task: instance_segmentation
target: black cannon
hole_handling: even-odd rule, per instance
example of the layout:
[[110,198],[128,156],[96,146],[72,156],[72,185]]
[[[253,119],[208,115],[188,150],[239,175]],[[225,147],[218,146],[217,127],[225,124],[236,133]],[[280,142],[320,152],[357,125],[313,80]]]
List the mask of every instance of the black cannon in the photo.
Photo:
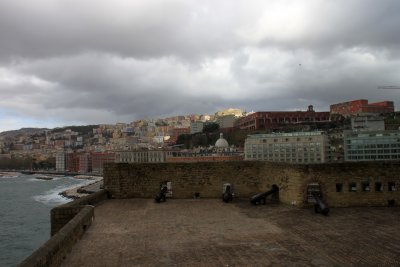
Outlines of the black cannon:
[[224,184],[224,188],[222,196],[222,200],[227,203],[233,200],[233,192],[232,188],[230,184]]
[[320,213],[326,216],[327,216],[330,210],[328,206],[323,200],[321,196],[316,192],[312,192],[312,196],[313,196],[316,202],[314,205],[315,214],[316,213]]
[[161,201],[165,202],[166,200],[166,194],[168,190],[168,189],[166,184],[162,184],[159,192],[158,193],[155,197],[155,201],[158,203],[162,202]]
[[250,198],[250,202],[254,205],[261,204],[266,204],[266,197],[279,191],[279,188],[275,185],[273,185],[269,191],[262,193],[257,194],[255,195]]

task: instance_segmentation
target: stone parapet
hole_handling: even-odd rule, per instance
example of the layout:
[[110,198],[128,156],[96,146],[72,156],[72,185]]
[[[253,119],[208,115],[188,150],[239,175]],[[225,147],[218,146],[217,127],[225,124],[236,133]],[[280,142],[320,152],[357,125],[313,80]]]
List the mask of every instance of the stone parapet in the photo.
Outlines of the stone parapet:
[[[112,198],[153,198],[160,188],[160,182],[167,181],[172,183],[173,198],[192,198],[195,194],[207,198],[221,198],[223,183],[230,183],[234,185],[235,195],[240,198],[247,198],[255,193],[268,191],[273,184],[279,187],[279,198],[282,203],[303,207],[308,205],[307,200],[307,189],[310,184],[319,184],[324,198],[331,207],[362,206],[379,206],[398,205],[400,201],[400,161],[380,162],[334,163],[302,165],[255,161],[234,161],[232,162],[166,163],[153,164],[147,163],[139,163],[131,164],[123,163],[107,164],[104,171],[104,188],[108,190]],[[377,183],[382,183],[382,190],[376,192],[375,188]],[[356,188],[354,192],[348,189],[355,184]],[[394,190],[389,189],[389,184],[394,184]],[[337,188],[341,186],[342,190],[337,193]]]
[[51,210],[51,235],[54,235],[76,215],[78,214],[85,205],[90,205],[94,206],[98,203],[104,200],[108,199],[108,192],[105,190],[101,190],[101,191],[94,193],[82,198],[80,198],[70,202],[56,207]]
[[52,237],[44,244],[32,254],[17,266],[24,267],[59,266],[67,254],[73,246],[82,236],[91,224],[94,218],[94,205],[95,205],[104,200],[108,199],[108,193],[105,189],[95,193],[54,208],[51,211],[51,233]]

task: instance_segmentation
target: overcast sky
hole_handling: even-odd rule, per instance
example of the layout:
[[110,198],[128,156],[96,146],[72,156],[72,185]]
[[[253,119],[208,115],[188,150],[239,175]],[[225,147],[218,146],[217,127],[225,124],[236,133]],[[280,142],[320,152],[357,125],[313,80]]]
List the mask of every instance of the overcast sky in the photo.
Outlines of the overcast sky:
[[129,122],[143,118],[164,117],[181,114],[212,114],[221,109],[233,107],[249,111],[304,110],[311,103],[317,111],[329,111],[329,104],[362,98],[374,101],[393,100],[398,111],[400,105],[400,90],[388,90],[376,89],[381,85],[400,85],[400,0],[300,0],[264,1],[204,0],[200,1],[180,0],[112,0],[107,1],[89,0],[0,0],[0,132],[23,127],[50,127],[106,123]]

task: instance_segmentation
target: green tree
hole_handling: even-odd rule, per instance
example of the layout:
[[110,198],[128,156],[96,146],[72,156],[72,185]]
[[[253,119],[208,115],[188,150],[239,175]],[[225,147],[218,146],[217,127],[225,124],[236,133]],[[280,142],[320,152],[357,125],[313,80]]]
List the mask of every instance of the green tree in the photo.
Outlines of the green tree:
[[191,134],[182,134],[178,136],[176,143],[176,145],[183,145],[183,147],[187,149],[191,148],[192,145]]
[[212,122],[213,123],[208,123],[204,125],[203,129],[203,133],[210,133],[217,132],[219,129],[219,124]]

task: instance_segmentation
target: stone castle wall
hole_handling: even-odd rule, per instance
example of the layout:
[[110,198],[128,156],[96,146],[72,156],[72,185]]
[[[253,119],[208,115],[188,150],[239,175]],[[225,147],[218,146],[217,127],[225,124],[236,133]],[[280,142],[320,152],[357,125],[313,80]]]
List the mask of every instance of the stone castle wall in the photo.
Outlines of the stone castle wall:
[[[400,188],[400,162],[339,163],[331,164],[299,165],[253,161],[238,161],[236,162],[211,162],[189,163],[146,163],[140,164],[112,163],[105,165],[104,176],[104,187],[109,191],[113,198],[153,198],[160,188],[160,183],[164,181],[172,181],[173,198],[191,198],[198,192],[200,197],[213,198],[221,197],[223,184],[228,182],[234,185],[235,195],[240,198],[248,198],[256,193],[268,191],[274,183],[280,188],[279,197],[281,202],[298,206],[307,206],[307,192],[308,184],[313,183],[320,184],[324,198],[331,207],[358,206],[387,206],[389,201],[394,200],[397,206],[400,201],[399,191],[388,192],[388,183],[395,183],[396,189]],[[383,192],[375,192],[374,186],[376,181],[383,184]],[[357,188],[356,192],[349,192],[349,184],[354,182]],[[362,191],[362,183],[370,183],[370,191]],[[342,184],[342,192],[336,192],[336,184]]]
[[90,226],[94,218],[94,205],[108,199],[108,193],[105,189],[90,195],[54,208],[51,211],[51,238],[29,256],[16,266],[21,267],[45,267],[60,266],[66,255],[70,252],[72,247],[76,244]]
[[[359,206],[388,206],[389,201],[394,200],[396,206],[400,205],[400,162],[361,162],[357,163],[345,163],[312,165],[302,168],[303,186],[301,192],[304,198],[308,183],[316,182],[321,185],[324,197],[330,206],[336,207]],[[382,186],[382,191],[375,191],[375,183],[380,183]],[[389,183],[395,183],[395,191],[389,191],[388,187]],[[357,187],[355,192],[350,192],[350,186],[352,183]],[[342,188],[342,192],[336,192],[336,185],[341,184]],[[368,191],[363,191],[363,184],[370,186]]]

